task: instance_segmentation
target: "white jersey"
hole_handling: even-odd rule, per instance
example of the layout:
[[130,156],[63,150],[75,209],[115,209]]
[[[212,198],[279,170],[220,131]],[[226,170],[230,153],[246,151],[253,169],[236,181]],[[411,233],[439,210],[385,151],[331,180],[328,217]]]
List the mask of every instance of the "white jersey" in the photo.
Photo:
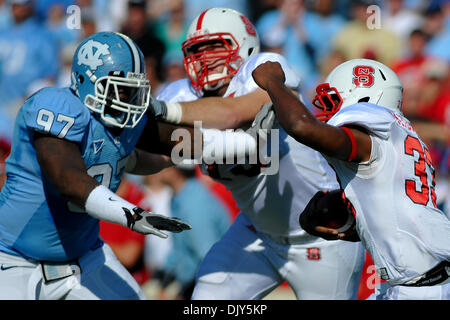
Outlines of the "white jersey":
[[[207,164],[202,166],[203,171],[207,173],[225,186],[230,190],[240,209],[248,218],[257,230],[266,233],[277,236],[301,236],[307,233],[300,228],[298,220],[300,214],[314,194],[319,190],[339,188],[335,174],[321,155],[317,152],[299,143],[280,129],[279,134],[279,142],[280,160],[278,173],[274,175],[266,175],[256,171],[254,166],[234,165],[223,165],[211,166],[209,172]],[[244,95],[258,88],[251,75],[252,71],[259,65],[267,61],[276,61],[280,63],[286,75],[286,84],[291,87],[298,88],[300,80],[293,70],[289,68],[286,61],[282,56],[272,53],[260,53],[252,57],[243,64],[238,72],[232,79],[224,96],[239,96]],[[192,88],[188,79],[183,79],[168,85],[160,94],[157,99],[170,102],[191,101],[200,97]]]
[[391,285],[401,284],[422,274],[436,265],[441,261],[450,259],[450,221],[436,206],[436,195],[434,189],[434,170],[428,149],[411,126],[408,120],[401,115],[379,106],[367,103],[359,103],[342,109],[329,120],[328,124],[336,126],[355,125],[365,128],[369,133],[372,143],[370,161],[358,164],[341,161],[334,158],[327,158],[335,170],[346,195],[355,207],[358,234],[373,259],[379,275]]

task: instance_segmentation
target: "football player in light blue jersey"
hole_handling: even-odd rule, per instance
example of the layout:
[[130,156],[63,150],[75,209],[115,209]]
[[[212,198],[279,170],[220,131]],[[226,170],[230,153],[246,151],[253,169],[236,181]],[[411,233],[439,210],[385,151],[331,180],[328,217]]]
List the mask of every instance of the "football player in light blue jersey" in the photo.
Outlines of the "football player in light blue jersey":
[[11,154],[6,163],[7,180],[0,195],[0,299],[135,299],[144,297],[138,285],[99,236],[99,219],[120,224],[140,233],[168,237],[161,230],[179,232],[191,228],[180,220],[147,212],[114,194],[125,171],[138,174],[151,174],[171,165],[170,159],[136,148],[142,133],[149,122],[146,113],[149,103],[150,85],[146,77],[142,53],[132,40],[122,34],[105,32],[92,35],[80,43],[74,55],[72,70],[72,86],[68,88],[44,88],[33,95],[21,107],[15,123]]

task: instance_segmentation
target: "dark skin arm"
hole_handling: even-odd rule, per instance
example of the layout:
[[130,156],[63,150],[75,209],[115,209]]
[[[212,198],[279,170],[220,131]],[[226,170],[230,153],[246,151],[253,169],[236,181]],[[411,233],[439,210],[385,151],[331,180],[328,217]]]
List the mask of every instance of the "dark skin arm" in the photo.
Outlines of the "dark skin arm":
[[[252,74],[255,81],[261,88],[267,91],[271,98],[280,124],[286,131],[290,135],[299,142],[308,146],[324,154],[341,160],[348,161],[352,148],[351,140],[345,131],[337,127],[325,124],[317,120],[300,100],[296,98],[284,84],[285,77],[280,65],[276,62],[266,62],[255,69]],[[358,163],[370,160],[371,150],[371,140],[369,135],[360,128],[354,127],[348,128],[354,135],[357,150],[356,155],[352,161]],[[337,239],[345,237],[346,233],[340,233],[335,229],[320,226],[314,228],[319,232],[335,235]]]
[[[351,152],[351,141],[347,134],[340,128],[323,123],[317,120],[306,107],[284,84],[285,77],[280,65],[276,62],[266,62],[255,69],[252,74],[255,81],[260,87],[268,92],[274,105],[279,123],[286,131],[290,135],[298,141],[326,155],[342,160],[347,161]],[[362,162],[370,159],[371,147],[371,140],[368,134],[361,129],[353,127],[349,130],[354,134],[357,148],[357,152],[353,162]]]
[[77,144],[66,140],[60,139],[50,135],[43,134],[36,132],[34,138],[34,142],[37,158],[43,174],[49,178],[60,194],[72,202],[83,208],[90,193],[99,183],[87,174],[87,169],[83,161],[82,156]]
[[[147,123],[136,146],[136,148],[149,153],[171,156],[172,149],[179,143],[183,142],[191,144],[191,154],[182,156],[188,160],[200,155],[194,155],[194,150],[202,150],[203,144],[202,133],[195,128],[177,125],[156,121],[153,117],[149,116]],[[178,140],[172,141],[172,133],[178,129],[187,130],[185,131],[191,139],[186,142],[180,137]]]

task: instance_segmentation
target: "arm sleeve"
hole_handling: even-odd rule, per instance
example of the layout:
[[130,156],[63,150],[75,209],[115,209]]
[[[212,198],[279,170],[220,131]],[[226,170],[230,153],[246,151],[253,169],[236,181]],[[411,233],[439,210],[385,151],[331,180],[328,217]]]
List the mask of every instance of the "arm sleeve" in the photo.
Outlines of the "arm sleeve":
[[365,129],[370,133],[384,140],[389,139],[392,124],[396,121],[395,114],[387,109],[374,105],[366,103],[360,103],[343,108],[330,119],[327,124],[339,127],[357,126]]
[[298,89],[300,86],[300,78],[294,70],[289,65],[286,59],[281,55],[274,53],[262,53],[252,57],[248,62],[243,65],[236,76],[237,77],[236,81],[241,85],[247,89],[247,92],[249,92],[260,87],[255,83],[251,74],[258,66],[268,61],[279,62],[285,74],[286,79],[285,84],[289,87]]
[[185,78],[186,79],[181,79],[176,81],[169,84],[166,87],[165,86],[155,99],[160,100],[167,102],[181,102],[185,101],[186,102],[196,100],[200,97],[194,90],[190,84],[189,79]]

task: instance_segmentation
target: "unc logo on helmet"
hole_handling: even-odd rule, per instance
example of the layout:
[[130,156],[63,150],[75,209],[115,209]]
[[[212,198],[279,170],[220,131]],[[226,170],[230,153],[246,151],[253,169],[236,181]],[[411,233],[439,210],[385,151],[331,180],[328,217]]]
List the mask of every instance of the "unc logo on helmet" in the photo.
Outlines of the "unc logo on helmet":
[[140,49],[130,38],[120,33],[108,32],[102,32],[91,35],[80,44],[75,53],[72,65],[72,88],[86,106],[108,127],[131,128],[135,127],[143,117],[150,101],[150,84],[146,78],[144,58]]
[[103,65],[103,60],[99,57],[103,55],[109,55],[110,53],[108,44],[103,44],[97,41],[90,40],[83,45],[80,49],[78,53],[78,65],[83,64],[89,66],[90,69],[95,70],[100,66]]

